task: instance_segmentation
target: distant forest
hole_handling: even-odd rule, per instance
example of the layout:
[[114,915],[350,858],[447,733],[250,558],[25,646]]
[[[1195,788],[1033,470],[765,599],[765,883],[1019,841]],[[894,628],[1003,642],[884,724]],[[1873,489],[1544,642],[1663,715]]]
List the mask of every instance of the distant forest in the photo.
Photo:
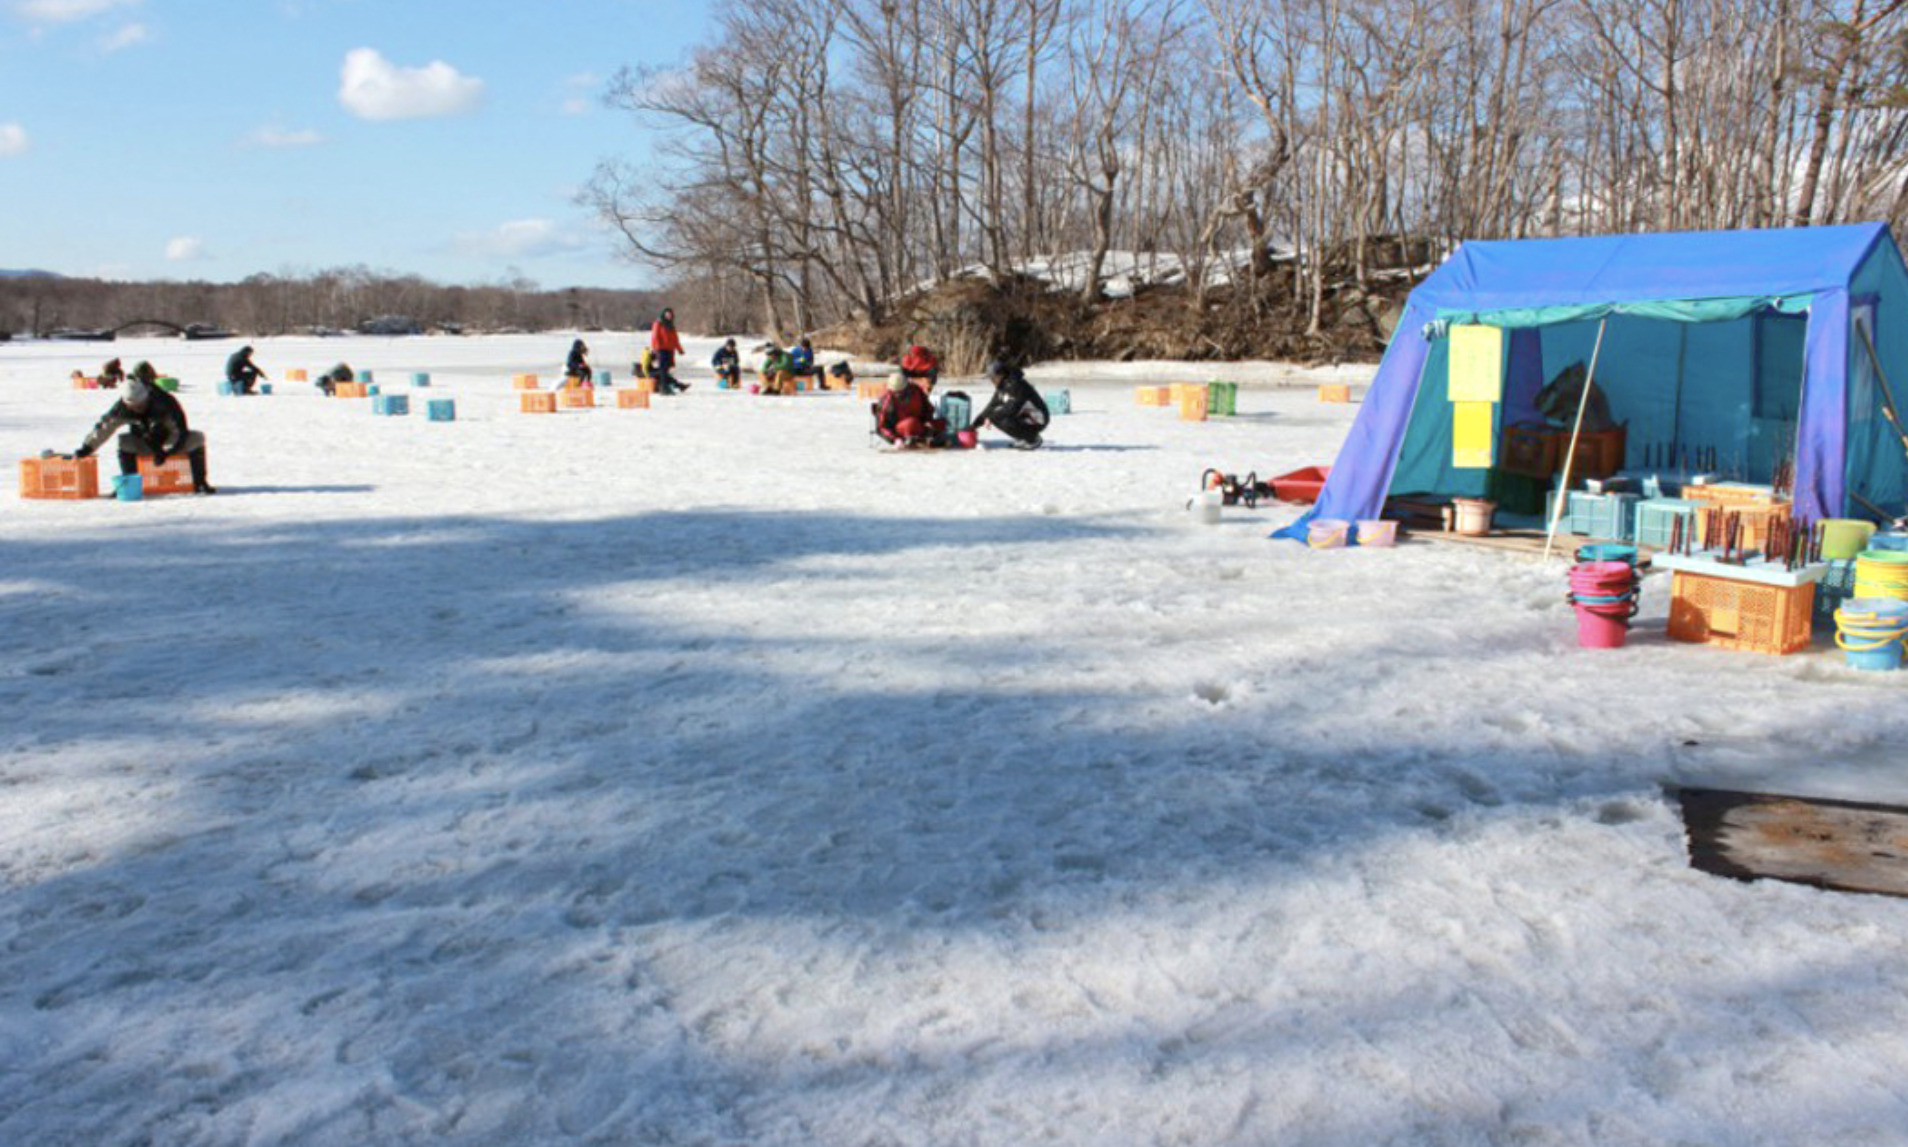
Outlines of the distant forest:
[[878,325],[916,289],[978,270],[994,281],[1056,255],[1083,255],[1069,285],[1091,307],[1132,267],[1116,253],[1136,252],[1148,280],[1178,284],[1186,316],[1235,295],[1265,328],[1328,326],[1338,285],[1383,283],[1403,236],[1439,254],[1465,239],[1908,221],[1908,0],[787,0],[718,0],[709,37],[685,68],[629,67],[611,84],[610,104],[667,131],[658,154],[600,166],[586,196],[633,253],[675,275],[679,312],[726,328],[813,329],[853,315]]
[[0,274],[0,333],[39,337],[60,330],[112,330],[143,321],[217,328],[245,336],[403,330],[485,333],[563,329],[631,329],[648,326],[664,303],[662,294],[647,291],[576,288],[545,290],[522,278],[481,286],[443,286],[418,277],[356,267],[327,270],[301,276],[255,275],[237,283],[183,282],[120,282],[42,274]]

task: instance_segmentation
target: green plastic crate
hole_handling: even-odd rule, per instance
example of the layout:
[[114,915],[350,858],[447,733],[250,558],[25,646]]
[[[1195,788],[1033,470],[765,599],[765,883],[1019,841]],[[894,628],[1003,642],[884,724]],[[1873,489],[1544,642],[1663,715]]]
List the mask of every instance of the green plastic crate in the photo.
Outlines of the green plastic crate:
[[1207,411],[1209,416],[1236,416],[1238,383],[1215,381],[1207,384]]

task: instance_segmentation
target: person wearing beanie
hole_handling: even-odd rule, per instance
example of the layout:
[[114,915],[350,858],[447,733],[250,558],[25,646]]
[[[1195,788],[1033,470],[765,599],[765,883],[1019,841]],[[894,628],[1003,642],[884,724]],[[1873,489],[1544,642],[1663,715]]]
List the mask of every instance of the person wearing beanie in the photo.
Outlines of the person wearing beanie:
[[901,449],[933,445],[945,431],[946,423],[936,417],[927,393],[920,386],[912,385],[905,375],[896,372],[887,379],[885,395],[873,406],[876,434],[886,443]]
[[734,338],[729,338],[715,352],[711,360],[711,366],[718,379],[723,381],[729,389],[735,389],[740,387],[741,364],[739,352]]
[[98,386],[103,389],[116,389],[125,381],[126,375],[120,358],[115,357],[102,366],[98,376]]
[[118,438],[119,467],[123,474],[137,474],[140,455],[151,455],[156,465],[163,465],[172,454],[185,453],[190,464],[195,493],[211,495],[216,492],[208,481],[204,435],[189,429],[183,408],[175,396],[157,385],[156,373],[149,362],[139,362],[130,375],[124,395],[106,412],[74,453],[75,458],[89,457],[122,426],[127,431]]
[[987,372],[995,387],[994,393],[987,405],[973,418],[970,428],[977,431],[983,425],[992,425],[1013,440],[1012,445],[1021,449],[1037,449],[1043,445],[1042,432],[1048,427],[1051,417],[1049,410],[1039,393],[1026,379],[1022,371],[1003,360],[997,359],[990,363]]
[[680,383],[672,374],[677,357],[683,353],[683,347],[677,330],[673,308],[664,308],[652,326],[649,347],[653,353],[652,376],[656,383],[656,393],[665,395],[678,393],[688,388],[688,384]]
[[258,380],[267,375],[252,360],[254,349],[250,344],[242,347],[229,358],[226,364],[226,379],[232,386],[235,394],[252,395]]

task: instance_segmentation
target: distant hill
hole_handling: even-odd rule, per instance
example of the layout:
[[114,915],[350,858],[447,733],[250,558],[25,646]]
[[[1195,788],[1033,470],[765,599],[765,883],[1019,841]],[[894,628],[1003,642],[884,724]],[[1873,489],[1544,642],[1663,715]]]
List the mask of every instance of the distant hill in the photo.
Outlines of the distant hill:
[[56,273],[47,271],[30,269],[18,270],[0,269],[0,279],[35,278],[58,278],[63,277]]

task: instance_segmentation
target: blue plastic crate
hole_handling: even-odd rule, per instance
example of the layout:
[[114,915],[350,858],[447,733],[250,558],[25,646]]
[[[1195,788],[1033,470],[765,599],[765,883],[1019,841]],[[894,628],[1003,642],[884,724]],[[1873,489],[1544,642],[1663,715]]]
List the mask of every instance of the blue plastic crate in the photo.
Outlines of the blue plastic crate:
[[369,370],[357,370],[354,375],[354,381],[369,384],[374,380],[373,371]]
[[414,372],[411,376],[411,383],[413,387],[428,388],[431,384],[431,377],[428,373],[422,372]]
[[455,421],[455,404],[453,399],[433,399],[427,403],[427,416],[429,421],[440,422],[446,422]]
[[1634,531],[1634,510],[1639,501],[1638,495],[1626,493],[1595,494],[1572,490],[1568,495],[1564,526],[1568,532],[1588,537],[1618,541],[1629,541]]
[[1698,504],[1690,500],[1665,498],[1661,499],[1644,499],[1635,505],[1633,517],[1633,537],[1637,545],[1661,549],[1669,546],[1676,520],[1683,519],[1686,533],[1694,530]]
[[598,369],[594,372],[594,385],[601,387],[610,387],[612,384],[612,373],[608,368]]
[[217,383],[217,393],[221,395],[233,395],[237,393],[232,381],[227,380]]
[[409,414],[408,396],[399,394],[380,394],[374,398],[373,407],[373,414],[391,416],[400,416]]
[[950,433],[966,429],[970,426],[972,415],[971,400],[962,394],[948,393],[940,399],[937,416],[945,422]]
[[1069,414],[1071,411],[1070,392],[1064,388],[1058,390],[1041,392],[1042,399],[1046,404],[1051,415]]

